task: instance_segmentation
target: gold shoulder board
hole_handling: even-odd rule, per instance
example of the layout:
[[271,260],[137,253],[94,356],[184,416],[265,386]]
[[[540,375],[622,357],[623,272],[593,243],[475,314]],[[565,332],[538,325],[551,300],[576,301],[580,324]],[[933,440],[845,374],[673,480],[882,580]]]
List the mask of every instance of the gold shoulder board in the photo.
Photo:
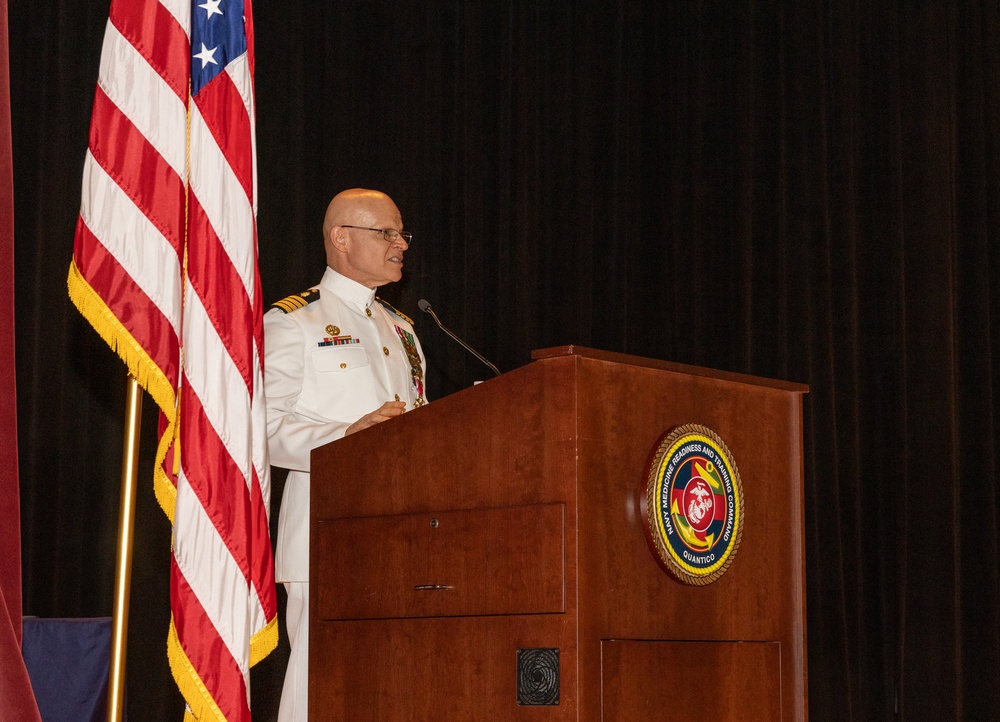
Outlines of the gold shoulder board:
[[272,304],[271,307],[280,309],[285,313],[289,313],[317,301],[320,297],[320,293],[319,289],[312,289],[298,294],[291,295]]

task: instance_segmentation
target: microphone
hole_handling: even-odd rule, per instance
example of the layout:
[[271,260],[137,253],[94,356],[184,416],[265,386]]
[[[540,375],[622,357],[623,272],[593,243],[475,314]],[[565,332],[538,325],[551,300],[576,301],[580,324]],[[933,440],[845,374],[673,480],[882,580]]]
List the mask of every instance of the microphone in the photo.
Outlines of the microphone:
[[497,367],[443,325],[427,300],[421,298],[417,304],[419,309],[423,312],[428,313],[433,319],[439,328],[494,372],[498,377],[501,373]]

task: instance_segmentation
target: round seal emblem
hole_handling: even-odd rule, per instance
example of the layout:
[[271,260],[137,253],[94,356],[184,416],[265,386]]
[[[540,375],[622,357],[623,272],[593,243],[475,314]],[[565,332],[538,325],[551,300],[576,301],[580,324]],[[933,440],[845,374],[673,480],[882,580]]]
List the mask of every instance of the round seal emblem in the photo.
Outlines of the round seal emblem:
[[733,560],[741,538],[744,521],[744,502],[739,472],[726,445],[716,433],[704,426],[688,424],[669,430],[660,439],[650,454],[643,492],[640,496],[646,538],[658,562],[675,579],[688,585],[707,585],[723,575]]

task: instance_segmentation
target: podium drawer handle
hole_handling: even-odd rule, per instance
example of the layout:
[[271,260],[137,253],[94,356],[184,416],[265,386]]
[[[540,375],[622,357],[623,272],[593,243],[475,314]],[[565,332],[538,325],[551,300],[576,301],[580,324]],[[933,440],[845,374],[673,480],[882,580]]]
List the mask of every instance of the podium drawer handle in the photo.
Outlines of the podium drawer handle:
[[453,588],[452,585],[432,584],[425,584],[423,585],[414,585],[413,589],[417,591],[438,590],[448,590]]

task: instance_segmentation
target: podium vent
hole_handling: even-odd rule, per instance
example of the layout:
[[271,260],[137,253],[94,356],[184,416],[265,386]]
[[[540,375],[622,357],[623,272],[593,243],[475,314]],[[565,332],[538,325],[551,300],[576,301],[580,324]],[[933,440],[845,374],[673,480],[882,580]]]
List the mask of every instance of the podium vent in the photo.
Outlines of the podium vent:
[[517,705],[534,706],[559,706],[560,676],[560,650],[556,648],[517,649]]

